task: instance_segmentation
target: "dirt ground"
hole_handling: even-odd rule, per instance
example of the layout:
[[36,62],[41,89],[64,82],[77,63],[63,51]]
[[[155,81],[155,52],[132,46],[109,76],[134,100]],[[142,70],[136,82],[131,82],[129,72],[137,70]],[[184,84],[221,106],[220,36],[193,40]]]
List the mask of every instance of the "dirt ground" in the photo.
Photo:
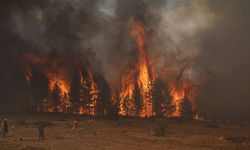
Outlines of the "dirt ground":
[[[73,120],[76,116],[58,115],[39,115],[35,116],[21,115],[18,116],[8,115],[9,131],[8,137],[6,139],[0,138],[0,150],[213,150],[250,150],[250,141],[235,141],[225,140],[230,137],[241,139],[250,136],[250,124],[246,123],[233,123],[229,122],[225,123],[211,122],[172,120],[174,119],[163,120],[166,122],[168,131],[164,137],[159,137],[155,136],[153,131],[156,125],[155,121],[151,120],[147,120],[125,119],[117,121],[113,121],[100,119],[84,119],[83,117],[77,116],[79,121],[76,129],[72,131],[71,129]],[[38,138],[37,121],[45,121],[51,125],[45,129],[45,141],[39,141]],[[0,119],[3,120],[6,116],[0,115]]]

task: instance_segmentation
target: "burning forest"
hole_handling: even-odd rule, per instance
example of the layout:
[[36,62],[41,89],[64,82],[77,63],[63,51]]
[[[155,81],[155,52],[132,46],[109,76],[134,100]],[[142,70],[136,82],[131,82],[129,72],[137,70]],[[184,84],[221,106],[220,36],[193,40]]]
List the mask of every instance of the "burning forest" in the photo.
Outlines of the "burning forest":
[[[230,9],[238,9],[238,5],[234,6],[232,2],[227,5],[228,10],[221,8],[221,4],[205,1],[173,1],[169,0],[156,2],[144,0],[126,1],[119,0],[87,1],[69,0],[59,1],[46,0],[42,2],[32,1],[5,2],[5,7],[1,9],[2,22],[1,47],[1,69],[2,99],[0,110],[27,110],[35,112],[55,112],[93,116],[112,116],[148,118],[153,117],[168,117],[202,119],[213,118],[237,118],[242,115],[245,119],[248,115],[247,105],[242,106],[249,95],[246,89],[248,81],[246,69],[241,70],[239,66],[249,62],[243,58],[238,60],[246,46],[243,39],[242,43],[242,50],[234,55],[235,45],[228,46],[236,39],[226,34],[230,31],[235,31],[224,27],[231,23],[228,17],[231,13]],[[234,23],[244,21],[233,16]],[[237,72],[236,78],[230,75],[230,71]],[[236,85],[238,89],[232,88],[231,83]],[[238,103],[235,99],[242,99]]]
[[73,0],[1,0],[0,5],[0,118],[2,126],[0,133],[0,149],[9,150],[17,149],[24,150],[42,150],[46,149],[57,150],[94,150],[129,150],[160,150],[164,149],[179,150],[221,149],[232,150],[249,150],[250,144],[250,72],[248,68],[250,63],[249,54],[250,43],[249,36],[250,30],[249,7],[248,0]]
[[154,65],[154,61],[149,59],[147,42],[149,33],[148,33],[140,20],[136,19],[132,21],[128,34],[135,47],[135,51],[138,55],[134,62],[127,67],[120,78],[120,87],[115,89],[111,87],[102,74],[95,72],[87,62],[83,63],[83,60],[79,59],[74,70],[63,66],[65,58],[57,54],[52,54],[55,56],[46,57],[30,53],[25,53],[20,56],[21,63],[23,64],[23,73],[28,91],[27,100],[29,104],[29,109],[39,112],[55,112],[79,114],[84,115],[101,116],[108,115],[116,110],[117,115],[132,117],[152,117],[156,116],[175,117],[182,117],[186,116],[197,119],[197,114],[195,106],[196,102],[196,98],[200,87],[204,84],[209,77],[199,79],[197,82],[191,82],[185,74],[188,64],[181,69],[179,74],[172,80],[167,83],[162,82],[155,69]]

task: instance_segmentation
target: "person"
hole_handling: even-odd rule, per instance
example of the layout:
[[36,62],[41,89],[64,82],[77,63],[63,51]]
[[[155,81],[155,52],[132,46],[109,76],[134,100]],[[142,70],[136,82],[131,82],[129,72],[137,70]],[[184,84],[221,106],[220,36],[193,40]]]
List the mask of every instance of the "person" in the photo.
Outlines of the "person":
[[39,135],[39,140],[44,140],[44,130],[45,126],[43,122],[41,122],[38,127]]
[[74,119],[73,124],[73,126],[71,130],[74,130],[77,124],[77,119]]
[[7,119],[4,119],[3,123],[2,123],[3,137],[4,139],[7,135],[8,131],[8,124]]

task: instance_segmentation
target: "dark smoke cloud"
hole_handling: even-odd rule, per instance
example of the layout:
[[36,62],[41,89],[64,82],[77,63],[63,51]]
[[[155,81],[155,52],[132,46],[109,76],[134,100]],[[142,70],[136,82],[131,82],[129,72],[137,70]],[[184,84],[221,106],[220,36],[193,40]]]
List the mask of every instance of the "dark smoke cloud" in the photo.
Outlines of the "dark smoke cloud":
[[197,81],[202,71],[206,68],[212,72],[211,80],[203,87],[199,97],[199,112],[215,117],[236,117],[244,119],[249,116],[250,97],[249,93],[250,79],[248,51],[250,46],[248,41],[249,29],[249,2],[242,0],[222,0],[218,1],[198,0],[95,0],[13,0],[0,2],[0,15],[1,19],[0,30],[0,47],[1,91],[0,109],[8,104],[15,104],[18,99],[23,100],[21,94],[26,91],[20,90],[25,84],[22,75],[22,67],[19,60],[21,55],[25,52],[37,54],[49,58],[59,56],[63,58],[63,66],[71,70],[79,63],[88,64],[97,72],[104,74],[113,88],[117,88],[121,76],[132,63],[136,61],[138,54],[134,41],[128,34],[133,20],[137,19],[141,21],[147,32],[147,48],[149,56],[159,75],[166,82],[173,79],[179,74],[181,69],[188,64],[185,73],[191,81]]
[[250,2],[242,0],[236,1],[230,0],[228,1],[208,1],[208,4],[213,12],[217,14],[218,18],[214,27],[207,32],[204,37],[202,43],[202,51],[198,58],[196,59],[197,63],[204,64],[209,62],[211,64],[211,68],[215,76],[212,86],[204,89],[202,97],[200,98],[203,103],[202,109],[210,113],[212,112],[214,116],[222,116],[233,117],[240,119],[249,119],[250,94],[249,93],[250,79],[249,77],[250,73],[249,69],[247,69],[250,63],[249,52],[250,43],[248,42],[248,38],[250,31],[249,27],[250,23],[248,10]]

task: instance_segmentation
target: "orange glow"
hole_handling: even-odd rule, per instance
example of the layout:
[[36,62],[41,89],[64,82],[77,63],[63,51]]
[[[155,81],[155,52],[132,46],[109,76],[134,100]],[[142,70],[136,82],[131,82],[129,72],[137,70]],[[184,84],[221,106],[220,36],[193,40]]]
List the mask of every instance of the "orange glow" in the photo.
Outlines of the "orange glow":
[[[184,114],[181,114],[181,106],[183,101],[185,97],[188,98],[189,102],[190,102],[192,109],[193,113],[196,109],[196,99],[200,88],[208,79],[208,74],[206,71],[202,73],[200,78],[201,79],[196,82],[192,82],[183,75],[177,81],[173,81],[169,83],[170,91],[171,101],[175,108],[171,115],[173,117],[180,117]],[[198,120],[198,119],[202,118],[201,116],[197,114],[192,114],[194,115],[193,118]]]
[[83,106],[80,106],[79,109],[79,113],[80,115],[84,114],[84,111]]
[[150,117],[154,115],[153,109],[152,106],[152,97],[150,93],[150,92],[152,88],[152,84],[154,81],[155,74],[152,71],[151,67],[148,62],[147,55],[145,39],[146,33],[144,28],[140,22],[136,21],[132,24],[132,28],[130,34],[136,41],[137,49],[139,50],[139,54],[138,63],[133,69],[129,70],[127,74],[126,75],[122,77],[121,82],[122,85],[120,95],[120,114],[122,115],[135,116],[136,114],[135,101],[134,96],[135,88],[135,84],[138,84],[138,86],[142,103],[142,108],[140,111],[140,116],[143,117]]
[[[158,111],[161,107],[157,107],[157,113],[162,112],[165,117],[183,117],[182,105],[185,99],[187,98],[191,105],[193,113],[196,109],[195,101],[197,98],[198,92],[200,88],[208,79],[208,74],[203,73],[200,80],[196,82],[190,80],[184,75],[185,67],[181,72],[181,73],[174,81],[171,75],[170,77],[172,80],[166,79],[167,83],[163,82],[159,89],[154,86],[158,78],[156,71],[152,64],[152,60],[148,58],[147,49],[147,33],[145,28],[141,22],[136,19],[131,25],[129,35],[135,42],[135,46],[138,53],[138,58],[131,63],[127,70],[122,74],[120,83],[122,84],[116,92],[111,91],[113,105],[118,105],[119,109],[119,115],[123,116],[138,117],[151,117],[156,115],[156,108],[152,105],[156,105],[154,98],[158,96],[157,100],[158,106],[164,103],[166,111]],[[87,66],[78,66],[82,69],[79,69],[78,74],[80,78],[80,82],[75,89],[79,89],[76,100],[72,100],[70,96],[71,85],[69,77],[64,74],[70,72],[63,67],[62,58],[52,58],[54,59],[39,56],[32,54],[25,54],[24,56],[28,61],[27,66],[24,71],[24,75],[28,85],[32,84],[32,71],[33,67],[40,73],[47,77],[49,82],[48,89],[51,94],[56,84],[57,84],[61,92],[60,104],[54,104],[50,94],[46,99],[39,109],[48,112],[52,112],[56,111],[63,112],[72,112],[77,114],[92,115],[96,115],[100,112],[96,108],[103,104],[99,103],[99,99],[101,86],[97,84],[94,72]],[[194,118],[198,120],[202,118],[199,114],[192,114]],[[170,66],[170,69],[164,68],[167,72],[166,75],[172,71]],[[167,107],[169,100],[171,104],[171,109]],[[160,96],[152,93],[156,92],[160,92]],[[165,91],[168,87],[169,91]],[[105,114],[105,110],[103,110],[103,114]],[[57,106],[51,106],[53,105],[59,105]],[[32,66],[30,69],[29,65]],[[69,73],[68,75],[73,75]]]
[[185,92],[183,90],[179,90],[174,87],[171,87],[170,90],[170,95],[172,98],[172,103],[175,107],[175,109],[172,114],[172,117],[180,117],[181,115],[181,103],[185,96]]
[[68,96],[70,88],[69,82],[66,81],[61,78],[56,74],[55,73],[47,72],[49,73],[45,73],[45,74],[49,80],[49,90],[52,91],[56,83],[57,83],[59,87],[62,92],[62,95],[60,96]]
[[[88,100],[87,101],[90,101],[89,102],[86,107],[88,108],[85,108],[82,106],[79,107],[79,114],[83,114],[85,113],[89,115],[96,115],[96,110],[95,112],[98,97],[98,93],[99,93],[98,87],[93,78],[93,76],[92,72],[88,69],[87,70],[87,75],[85,78],[80,70],[79,69],[80,80],[80,84],[85,88],[89,88],[90,94],[90,99]],[[87,83],[90,82],[90,87],[88,87]],[[83,100],[81,97],[81,102],[83,102]],[[86,101],[86,99],[84,100]]]

